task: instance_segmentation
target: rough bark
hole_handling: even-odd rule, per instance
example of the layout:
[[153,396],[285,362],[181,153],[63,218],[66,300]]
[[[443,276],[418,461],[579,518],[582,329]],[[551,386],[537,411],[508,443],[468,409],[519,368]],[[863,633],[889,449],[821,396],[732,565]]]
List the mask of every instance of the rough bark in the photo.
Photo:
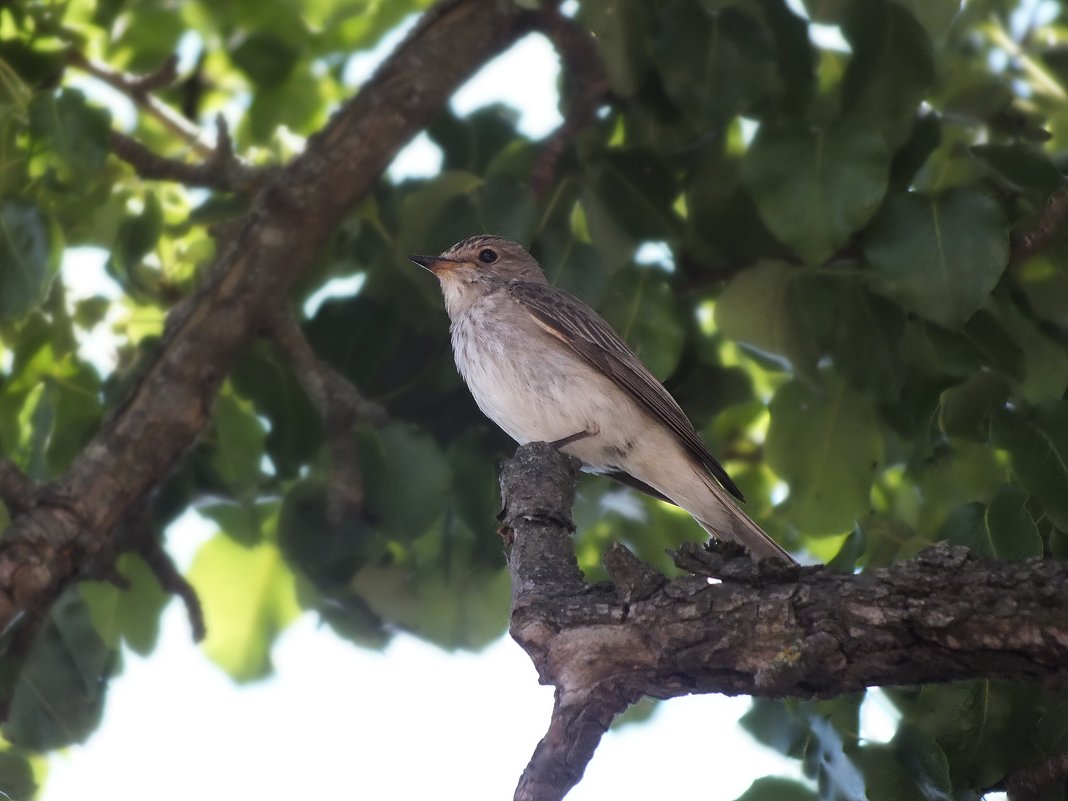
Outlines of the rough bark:
[[328,231],[362,199],[399,149],[431,120],[461,83],[528,28],[532,19],[515,4],[486,0],[446,0],[433,9],[355,97],[334,116],[324,130],[309,140],[306,150],[257,193],[253,207],[229,243],[222,246],[213,268],[214,282],[169,319],[164,342],[132,390],[62,477],[38,494],[33,507],[15,519],[0,541],[0,636],[27,636],[61,590],[100,554],[106,554],[117,522],[170,473],[209,421],[212,403],[223,378],[244,345],[260,328],[265,315],[278,306],[293,281],[307,268]]
[[550,727],[521,779],[515,797],[524,801],[560,799],[578,780],[612,718],[641,696],[665,698],[694,693],[748,694],[767,697],[837,695],[877,685],[928,683],[1001,676],[1058,683],[1068,678],[1068,562],[1049,560],[996,561],[979,559],[957,545],[939,544],[908,561],[858,575],[836,573],[822,566],[801,568],[754,562],[734,549],[718,550],[690,543],[675,553],[676,563],[689,574],[670,581],[617,545],[604,559],[614,583],[591,585],[582,580],[569,539],[574,466],[547,444],[522,446],[502,472],[503,520],[513,542],[509,563],[514,586],[510,632],[533,660],[542,682],[556,687],[556,700]]

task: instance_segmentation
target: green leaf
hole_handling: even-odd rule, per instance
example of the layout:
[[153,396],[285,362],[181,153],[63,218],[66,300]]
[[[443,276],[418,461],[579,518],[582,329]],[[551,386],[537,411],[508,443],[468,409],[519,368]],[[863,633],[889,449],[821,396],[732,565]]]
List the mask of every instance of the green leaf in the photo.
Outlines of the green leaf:
[[1028,495],[1020,486],[1007,484],[998,489],[987,510],[987,525],[994,555],[1001,559],[1021,559],[1041,556],[1043,552],[1043,543],[1032,518],[1026,507]]
[[931,45],[925,31],[913,16],[898,4],[881,0],[853,0],[843,20],[842,32],[849,43],[853,54],[842,80],[842,105],[858,122],[874,124],[891,146],[896,147],[907,138],[919,103],[934,80],[935,70]]
[[16,318],[24,316],[44,301],[52,281],[59,269],[63,247],[62,231],[32,202],[14,196],[0,200],[0,318]]
[[895,0],[895,2],[907,9],[923,26],[931,39],[936,40],[945,34],[961,8],[961,0]]
[[1057,528],[1068,531],[1068,403],[1060,401],[1039,406],[1028,417],[1015,410],[1000,409],[992,416],[990,436],[993,445],[1010,453],[1013,473],[1024,487],[1041,501],[1045,513]]
[[376,540],[374,532],[366,522],[360,519],[347,519],[334,524],[327,519],[328,497],[326,484],[318,481],[306,480],[297,483],[287,492],[281,511],[278,525],[279,545],[289,562],[300,569],[323,592],[336,591],[346,586],[353,576],[369,557]]
[[805,318],[800,285],[807,278],[804,271],[779,262],[764,262],[740,272],[730,281],[716,302],[715,322],[723,336],[749,344],[771,355],[786,357],[796,374],[815,381],[819,350]]
[[360,434],[361,463],[364,468],[367,506],[379,520],[384,529],[406,541],[411,541],[425,532],[444,512],[449,505],[449,494],[452,478],[448,463],[440,449],[430,436],[413,426],[397,422],[377,430],[363,430]]
[[793,249],[809,264],[819,264],[829,257],[873,216],[887,188],[889,159],[884,142],[877,132],[854,124],[840,123],[824,131],[815,131],[805,127],[762,127],[747,152],[742,167],[743,180],[753,197],[765,223],[778,238]]
[[990,419],[995,410],[1001,408],[1009,397],[1010,387],[1003,377],[991,371],[982,371],[972,375],[962,383],[944,391],[941,396],[939,422],[942,431],[948,436],[986,442],[989,433]]
[[265,677],[271,672],[270,651],[276,637],[300,613],[294,576],[288,568],[277,546],[267,541],[248,549],[224,534],[218,534],[202,546],[196,554],[189,577],[203,604],[207,634],[202,646],[206,654],[236,681],[243,682]]
[[677,191],[671,170],[651,153],[640,150],[610,151],[601,158],[592,174],[596,194],[609,216],[631,237],[637,240],[647,239],[656,240],[671,239],[678,226],[678,221],[672,208]]
[[1004,213],[996,202],[981,194],[964,190],[953,190],[939,197],[930,198],[911,193],[891,196],[865,236],[864,249],[869,261],[891,290],[906,305],[925,317],[949,328],[959,328],[982,306],[1004,271],[1008,257],[1008,229]]
[[708,12],[701,4],[687,1],[660,4],[661,25],[652,45],[652,56],[666,91],[682,114],[704,127],[720,125],[749,110],[775,87],[774,59],[775,53],[769,32],[754,17],[737,7],[729,7],[717,12]]
[[263,32],[255,32],[244,38],[236,46],[228,50],[231,60],[241,70],[259,87],[263,88],[284,83],[289,77],[300,58],[301,52],[280,36]]
[[163,217],[162,208],[155,193],[147,192],[144,199],[144,208],[140,214],[127,217],[120,223],[108,265],[109,271],[123,278],[136,280],[135,271],[145,257],[156,247],[163,230]]
[[867,513],[872,479],[882,460],[882,442],[877,421],[869,401],[840,381],[826,375],[827,395],[822,395],[810,386],[795,380],[783,385],[775,394],[769,406],[771,417],[765,448],[768,465],[791,486],[786,513],[792,523],[805,533],[816,535],[841,533],[852,528],[856,520]]
[[819,796],[802,784],[794,780],[771,776],[758,779],[735,801],[817,801]]
[[107,111],[89,106],[80,90],[66,88],[60,91],[58,95],[38,94],[30,105],[30,131],[33,136],[48,147],[56,159],[55,165],[65,180],[90,180],[96,177],[103,166],[109,152],[110,116]]
[[[119,656],[97,635],[88,610],[76,590],[65,593],[53,607],[47,620],[35,639],[31,653],[18,678],[8,718],[2,730],[5,740],[24,748],[43,751],[83,742],[97,726],[101,718],[108,680],[115,671]],[[0,674],[7,667],[0,663]]]
[[1020,143],[1008,145],[1004,144],[990,144],[971,146],[968,151],[980,160],[998,177],[1012,188],[1020,191],[1031,190],[1045,197],[1062,185],[1063,177],[1058,169],[1042,151],[1034,146]]
[[159,585],[159,581],[141,557],[130,552],[119,556],[115,568],[130,584],[129,588],[121,589],[107,582],[85,582],[79,585],[83,599],[87,605],[95,629],[109,647],[115,649],[123,641],[138,654],[146,655],[154,649],[158,637],[160,616],[170,597]]
[[266,432],[262,423],[257,417],[251,403],[239,397],[231,391],[224,391],[218,397],[215,405],[213,421],[213,438],[214,446],[210,462],[222,480],[235,490],[242,490],[257,485],[261,474],[260,466],[264,451]]
[[669,286],[652,268],[627,268],[613,276],[600,306],[601,313],[657,378],[663,380],[674,371],[682,351],[684,333],[674,295]]
[[906,314],[896,303],[868,291],[857,283],[846,292],[840,306],[831,352],[838,371],[859,391],[879,400],[894,401],[900,396],[905,377],[905,365],[901,350],[901,340],[905,330]]
[[14,801],[33,798],[39,788],[32,764],[22,755],[8,751],[0,751],[0,797],[5,797]]
[[613,90],[623,98],[635,93],[643,81],[648,68],[649,59],[646,53],[644,38],[649,26],[649,7],[641,0],[591,0],[580,5],[580,18],[594,35],[594,41]]
[[808,735],[808,725],[804,717],[796,714],[787,702],[775,699],[752,698],[750,710],[739,719],[739,725],[759,742],[784,755],[799,757]]

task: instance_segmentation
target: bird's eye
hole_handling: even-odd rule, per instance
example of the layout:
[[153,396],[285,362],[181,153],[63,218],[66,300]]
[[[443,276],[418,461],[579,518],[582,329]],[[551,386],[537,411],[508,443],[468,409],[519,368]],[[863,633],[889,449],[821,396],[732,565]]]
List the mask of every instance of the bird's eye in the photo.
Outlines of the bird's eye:
[[496,261],[498,258],[497,252],[490,248],[486,248],[481,250],[478,257],[481,262],[486,264],[490,264]]

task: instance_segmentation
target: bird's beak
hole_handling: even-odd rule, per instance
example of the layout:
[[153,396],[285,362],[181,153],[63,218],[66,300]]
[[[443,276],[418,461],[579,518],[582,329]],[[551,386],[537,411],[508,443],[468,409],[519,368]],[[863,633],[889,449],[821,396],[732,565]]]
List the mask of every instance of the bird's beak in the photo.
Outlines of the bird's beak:
[[410,255],[409,260],[421,266],[436,275],[454,268],[461,263],[455,260],[442,258],[438,256],[420,255]]

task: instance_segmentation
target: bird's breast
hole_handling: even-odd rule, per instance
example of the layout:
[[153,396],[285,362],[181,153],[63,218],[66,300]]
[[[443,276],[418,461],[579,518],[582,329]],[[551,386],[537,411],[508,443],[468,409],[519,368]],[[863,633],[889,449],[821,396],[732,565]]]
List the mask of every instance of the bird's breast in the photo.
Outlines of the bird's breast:
[[606,439],[608,421],[625,420],[634,416],[633,402],[605,376],[597,372],[564,345],[541,330],[523,309],[509,299],[490,297],[489,301],[473,305],[454,319],[451,332],[456,365],[480,409],[510,436],[520,443],[558,440],[584,430],[600,429],[605,433],[576,444],[575,455],[592,466],[604,462],[599,453],[620,446],[614,439],[627,440],[629,432],[613,430],[611,437]]

